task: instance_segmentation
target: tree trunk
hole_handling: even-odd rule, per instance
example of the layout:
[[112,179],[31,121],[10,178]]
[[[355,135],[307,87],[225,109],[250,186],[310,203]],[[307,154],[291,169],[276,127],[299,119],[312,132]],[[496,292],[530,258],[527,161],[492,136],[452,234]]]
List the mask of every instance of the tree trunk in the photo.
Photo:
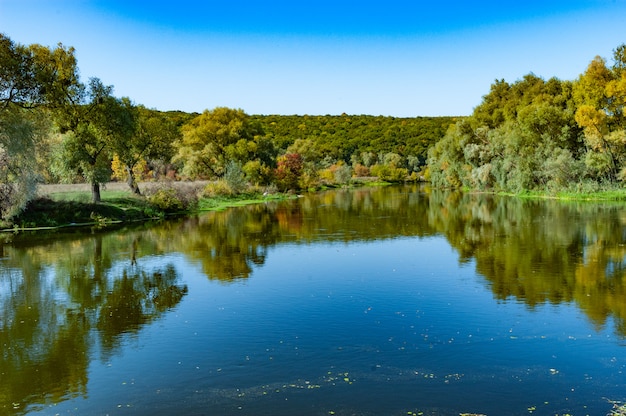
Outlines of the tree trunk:
[[141,193],[137,183],[136,182],[132,168],[125,166],[125,169],[127,173],[127,183],[129,186],[132,192],[137,195],[141,195]]
[[92,196],[92,202],[95,203],[99,203],[101,202],[100,185],[98,182],[92,182],[91,186]]

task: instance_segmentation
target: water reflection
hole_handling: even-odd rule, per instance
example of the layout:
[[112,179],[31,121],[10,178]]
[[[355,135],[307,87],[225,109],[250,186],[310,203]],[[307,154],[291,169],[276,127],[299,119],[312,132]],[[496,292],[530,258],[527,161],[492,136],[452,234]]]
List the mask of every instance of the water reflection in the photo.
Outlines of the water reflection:
[[32,409],[28,404],[54,403],[87,394],[88,367],[95,349],[99,349],[104,360],[116,351],[124,334],[134,333],[178,304],[187,291],[173,266],[166,264],[149,271],[136,262],[124,259],[127,255],[120,248],[129,246],[134,237],[117,234],[67,239],[44,245],[29,244],[3,247],[4,254],[0,269],[0,376],[0,400],[2,411],[23,414]]
[[0,403],[4,412],[26,413],[29,405],[41,405],[87,395],[88,367],[92,358],[107,360],[122,347],[126,335],[136,333],[180,303],[188,290],[172,263],[147,268],[146,258],[176,252],[197,264],[208,279],[227,283],[251,277],[271,254],[271,248],[281,244],[310,244],[321,242],[379,241],[403,236],[420,237],[443,235],[458,253],[460,262],[476,268],[498,301],[516,300],[532,308],[545,303],[575,303],[599,329],[613,320],[617,334],[626,336],[625,239],[626,214],[620,204],[535,201],[489,195],[448,192],[410,186],[332,191],[281,203],[261,204],[113,232],[49,237],[46,241],[19,236],[1,245],[0,274]]
[[[462,260],[475,259],[477,271],[486,278],[497,299],[514,298],[532,307],[544,303],[575,302],[599,328],[612,318],[618,332],[622,336],[626,335],[626,289],[624,285],[626,249],[626,215],[621,204],[581,202],[541,201],[479,195],[452,195],[432,192],[431,197],[430,222],[460,253]],[[450,198],[455,198],[455,203],[450,204]]]
[[481,194],[469,194],[431,190],[425,192],[414,187],[330,191],[281,204],[252,206],[222,213],[212,213],[180,224],[179,241],[174,244],[200,263],[208,278],[226,281],[249,277],[255,266],[262,265],[269,247],[282,243],[309,243],[315,241],[360,241],[412,236],[444,235],[459,254],[461,263],[474,262],[477,271],[486,278],[496,298],[502,300],[513,298],[532,307],[545,303],[576,302],[596,325],[603,326],[612,316],[619,334],[626,335],[626,289],[624,284],[626,249],[626,216],[620,204],[545,200],[530,200]]

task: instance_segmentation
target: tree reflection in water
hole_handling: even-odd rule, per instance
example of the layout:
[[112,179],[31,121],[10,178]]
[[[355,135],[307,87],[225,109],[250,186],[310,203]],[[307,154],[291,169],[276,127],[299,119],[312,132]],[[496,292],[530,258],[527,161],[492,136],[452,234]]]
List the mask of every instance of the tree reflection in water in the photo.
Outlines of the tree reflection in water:
[[210,278],[226,282],[249,277],[255,267],[262,265],[270,247],[277,244],[309,244],[315,241],[362,241],[414,236],[443,235],[458,253],[461,263],[475,262],[476,271],[484,277],[497,300],[515,298],[532,308],[543,303],[575,302],[599,328],[612,318],[620,335],[626,335],[626,288],[624,284],[626,251],[626,216],[620,203],[570,202],[551,200],[533,200],[484,194],[471,194],[408,186],[370,189],[341,190],[313,195],[280,204],[259,205],[205,215],[179,224],[178,238],[173,244],[192,258],[201,262],[204,273]]
[[[172,265],[164,265],[156,270],[145,270],[128,260],[113,261],[118,249],[127,242],[117,236],[96,235],[91,237],[57,241],[49,245],[3,246],[4,255],[0,269],[0,376],[0,407],[4,413],[23,414],[37,407],[79,396],[86,396],[89,363],[93,358],[94,344],[99,343],[104,358],[110,356],[118,347],[124,335],[139,331],[142,326],[162,316],[164,312],[176,306],[187,292],[187,286],[181,283],[178,274]],[[58,250],[57,244],[63,245],[63,250]],[[54,258],[60,253],[65,254],[60,258]]]
[[574,303],[600,328],[613,319],[617,334],[626,337],[626,263],[626,215],[621,204],[536,200],[432,190],[415,186],[343,190],[317,194],[282,203],[268,203],[203,214],[193,218],[168,221],[156,225],[86,236],[61,236],[44,241],[23,238],[3,245],[0,265],[0,401],[4,412],[25,413],[29,404],[54,403],[75,396],[86,396],[88,366],[97,345],[105,360],[119,348],[126,334],[136,332],[181,302],[188,290],[171,264],[162,264],[156,270],[143,267],[145,257],[178,252],[199,266],[208,279],[227,283],[251,277],[257,267],[262,267],[275,245],[363,241],[442,235],[458,253],[460,263],[473,264],[497,299],[524,302],[530,309],[545,303]]

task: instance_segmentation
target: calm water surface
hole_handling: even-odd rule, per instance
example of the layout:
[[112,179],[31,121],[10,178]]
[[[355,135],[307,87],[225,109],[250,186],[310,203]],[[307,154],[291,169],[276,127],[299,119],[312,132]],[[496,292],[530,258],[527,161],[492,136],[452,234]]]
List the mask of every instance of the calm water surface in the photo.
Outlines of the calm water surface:
[[496,415],[604,415],[612,408],[608,400],[626,400],[626,213],[622,205],[536,201],[432,191],[410,186],[328,192],[282,203],[252,206],[118,231],[83,230],[82,234],[5,236],[0,263],[0,414],[15,415],[456,415],[463,412]]

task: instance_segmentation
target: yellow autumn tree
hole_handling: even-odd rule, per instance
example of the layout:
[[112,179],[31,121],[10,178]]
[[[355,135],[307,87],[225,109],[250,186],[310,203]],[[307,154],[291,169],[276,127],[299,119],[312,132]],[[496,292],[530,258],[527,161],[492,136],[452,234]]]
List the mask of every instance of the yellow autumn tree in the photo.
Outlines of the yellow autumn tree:
[[575,120],[584,132],[585,143],[588,149],[586,157],[586,164],[589,170],[599,176],[603,176],[610,180],[626,178],[626,143],[624,130],[626,126],[626,117],[624,110],[626,103],[626,72],[624,68],[625,45],[621,45],[614,52],[614,64],[610,69],[604,59],[598,56],[593,59],[585,71],[574,84],[573,96],[577,106]]

